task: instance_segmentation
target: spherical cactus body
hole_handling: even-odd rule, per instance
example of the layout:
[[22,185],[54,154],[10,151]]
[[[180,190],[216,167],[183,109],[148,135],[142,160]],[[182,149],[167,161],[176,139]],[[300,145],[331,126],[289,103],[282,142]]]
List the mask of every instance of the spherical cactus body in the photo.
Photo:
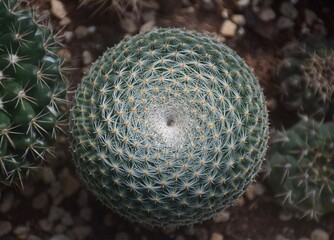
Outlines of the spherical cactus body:
[[269,152],[269,158],[271,166],[271,172],[269,181],[280,202],[286,206],[301,212],[305,216],[316,219],[327,212],[334,211],[334,123],[330,122],[326,123],[322,123],[311,120],[304,119],[285,132],[277,132],[273,139],[273,143]]
[[56,55],[56,41],[50,30],[37,22],[33,13],[29,10],[20,9],[20,1],[8,0],[0,0],[0,185],[22,184],[22,180],[33,170],[39,167],[51,150],[57,136],[61,131],[66,108],[66,83],[60,69],[64,61]]
[[278,76],[280,83],[281,96],[281,101],[286,108],[290,110],[296,110],[301,113],[316,116],[318,115],[322,117],[328,113],[331,105],[334,106],[333,102],[334,96],[334,41],[322,39],[307,38],[300,42],[292,44],[286,49],[284,59],[278,70]]
[[214,39],[198,33],[179,29],[158,29],[146,34],[142,34],[126,39],[108,51],[94,63],[90,71],[84,78],[77,91],[70,118],[72,145],[78,171],[84,181],[100,200],[115,211],[129,219],[156,226],[181,225],[196,223],[209,218],[214,214],[230,205],[241,195],[252,181],[259,170],[265,153],[268,135],[268,118],[263,93],[251,71],[237,54],[227,47]]

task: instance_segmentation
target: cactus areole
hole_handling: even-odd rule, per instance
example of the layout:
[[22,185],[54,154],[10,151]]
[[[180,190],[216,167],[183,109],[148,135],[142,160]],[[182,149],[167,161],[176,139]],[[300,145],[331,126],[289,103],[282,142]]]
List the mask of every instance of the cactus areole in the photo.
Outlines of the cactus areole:
[[241,195],[252,181],[259,170],[265,153],[268,136],[268,117],[263,94],[259,85],[249,68],[239,56],[226,46],[208,36],[194,32],[177,29],[158,29],[151,32],[126,39],[106,52],[100,59],[96,61],[78,89],[71,114],[72,146],[78,171],[83,180],[101,201],[115,211],[129,219],[156,226],[185,225],[203,221],[230,205]]

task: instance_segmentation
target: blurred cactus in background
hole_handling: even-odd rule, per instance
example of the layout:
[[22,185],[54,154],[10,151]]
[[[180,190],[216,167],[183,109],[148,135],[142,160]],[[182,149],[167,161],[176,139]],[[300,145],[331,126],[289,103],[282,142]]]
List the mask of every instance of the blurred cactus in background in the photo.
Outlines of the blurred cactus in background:
[[305,216],[317,219],[322,215],[326,213],[334,210],[334,122],[322,123],[312,120],[304,119],[285,132],[281,132],[277,131],[272,140],[273,143],[269,152],[269,158],[271,166],[271,172],[269,177],[269,181],[274,191],[282,204],[287,207],[300,211]]
[[184,225],[199,222],[209,218],[214,214],[229,206],[242,195],[247,187],[254,179],[259,170],[266,151],[268,135],[268,115],[262,90],[250,69],[234,51],[210,37],[194,32],[177,29],[158,29],[146,34],[142,34],[126,39],[106,52],[102,57],[95,62],[77,90],[71,114],[71,141],[78,172],[91,191],[105,204],[115,211],[131,220],[157,226]]
[[64,78],[62,71],[63,60],[57,56],[57,42],[49,26],[44,26],[39,23],[35,15],[29,10],[20,8],[21,1],[7,0],[0,0],[0,7],[0,170],[0,185],[22,185],[22,180],[33,170],[39,167],[45,160],[47,155],[52,153],[52,147],[59,134],[63,134],[63,128],[66,122],[65,118],[66,112],[66,93],[67,83]]
[[325,39],[317,39],[309,37],[298,43],[290,44],[290,46],[286,49],[283,62],[279,68],[278,73],[278,77],[280,82],[281,98],[282,103],[288,110],[296,110],[304,114],[323,117],[329,113],[330,108],[334,106],[333,102],[334,96],[334,41],[330,41]]

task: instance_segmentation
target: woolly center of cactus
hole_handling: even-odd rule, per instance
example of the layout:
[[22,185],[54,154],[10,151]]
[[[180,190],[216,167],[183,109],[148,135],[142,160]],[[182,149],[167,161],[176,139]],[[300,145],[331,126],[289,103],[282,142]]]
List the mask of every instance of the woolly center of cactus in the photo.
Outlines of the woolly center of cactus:
[[309,61],[304,70],[306,74],[309,86],[313,89],[320,94],[321,98],[325,101],[331,99],[334,91],[334,51],[329,53],[325,53],[321,55],[313,54]]
[[193,118],[196,116],[192,116],[189,108],[184,106],[178,99],[174,99],[174,101],[170,101],[165,103],[154,103],[148,108],[152,110],[148,114],[147,119],[150,119],[149,123],[153,128],[152,130],[157,134],[160,141],[158,142],[165,144],[169,146],[173,146],[181,144],[187,141],[188,136],[187,136],[190,131],[191,127],[194,122]]

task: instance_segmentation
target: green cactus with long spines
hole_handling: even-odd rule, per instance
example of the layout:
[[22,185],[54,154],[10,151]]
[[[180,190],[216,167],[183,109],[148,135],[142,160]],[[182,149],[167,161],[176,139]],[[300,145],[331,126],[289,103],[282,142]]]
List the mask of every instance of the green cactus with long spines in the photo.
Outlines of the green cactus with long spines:
[[284,59],[278,70],[278,78],[280,82],[280,98],[283,105],[290,110],[296,110],[303,114],[324,117],[333,105],[334,99],[334,40],[316,39],[308,37],[303,40],[303,41],[292,44],[284,50]]
[[71,143],[78,172],[91,191],[105,204],[115,211],[129,219],[157,226],[193,224],[209,218],[214,214],[230,205],[241,195],[252,181],[259,170],[265,153],[268,136],[268,117],[263,93],[251,70],[238,55],[229,48],[210,37],[199,33],[178,29],[158,29],[146,34],[142,34],[126,39],[106,52],[92,67],[77,90],[70,118],[71,136]]
[[334,211],[334,122],[322,123],[312,120],[304,119],[285,132],[286,131],[277,131],[272,140],[273,142],[269,152],[269,159],[271,167],[271,172],[269,177],[269,181],[280,202],[287,207],[300,211],[305,216],[317,219],[322,215],[328,212]]
[[64,61],[56,55],[57,43],[49,27],[40,24],[32,11],[20,7],[21,2],[13,0],[0,0],[0,185],[22,185],[22,180],[33,170],[39,167],[48,154],[52,154],[52,146],[65,124],[66,106],[66,92],[67,84],[61,70]]

